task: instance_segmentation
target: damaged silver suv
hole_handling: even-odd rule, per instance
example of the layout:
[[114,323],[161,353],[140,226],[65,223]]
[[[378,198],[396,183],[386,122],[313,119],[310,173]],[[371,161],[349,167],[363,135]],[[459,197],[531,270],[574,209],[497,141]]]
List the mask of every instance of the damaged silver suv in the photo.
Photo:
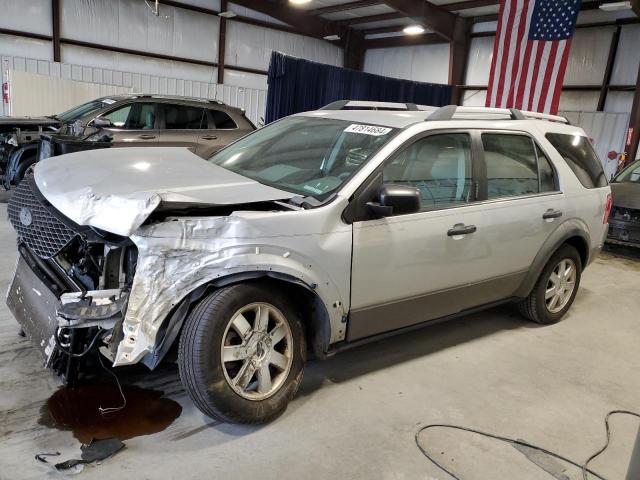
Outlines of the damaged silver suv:
[[268,421],[284,409],[299,387],[308,355],[321,358],[357,344],[504,302],[515,302],[526,318],[546,325],[562,319],[574,300],[583,269],[595,258],[606,236],[611,193],[599,161],[583,131],[559,117],[509,110],[449,106],[439,108],[341,101],[319,110],[291,116],[250,134],[205,161],[183,148],[97,150],[67,155],[39,163],[14,193],[7,211],[18,234],[19,259],[7,303],[24,330],[45,355],[46,365],[71,380],[87,366],[86,356],[98,352],[116,367],[141,363],[152,369],[175,347],[183,386],[202,413],[225,421],[252,423]]

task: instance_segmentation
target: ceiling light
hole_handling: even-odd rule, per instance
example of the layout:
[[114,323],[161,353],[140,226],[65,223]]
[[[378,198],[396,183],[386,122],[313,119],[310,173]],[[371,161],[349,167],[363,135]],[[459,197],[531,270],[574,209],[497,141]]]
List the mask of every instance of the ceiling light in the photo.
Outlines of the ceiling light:
[[293,4],[300,5],[305,4],[310,2],[312,0],[289,0],[289,2]]
[[334,34],[330,35],[328,35],[323,37],[323,39],[330,41],[335,41],[340,40],[340,37],[338,35]]
[[418,25],[411,25],[413,26],[408,26],[403,29],[403,32],[408,35],[416,35],[421,34],[425,32],[425,30],[422,26]]
[[631,5],[630,1],[620,1],[622,2],[605,3],[601,4],[598,8],[604,11],[615,11],[631,9]]
[[227,11],[223,12],[219,12],[218,16],[226,18],[232,18],[237,16],[237,14],[235,12],[231,11]]

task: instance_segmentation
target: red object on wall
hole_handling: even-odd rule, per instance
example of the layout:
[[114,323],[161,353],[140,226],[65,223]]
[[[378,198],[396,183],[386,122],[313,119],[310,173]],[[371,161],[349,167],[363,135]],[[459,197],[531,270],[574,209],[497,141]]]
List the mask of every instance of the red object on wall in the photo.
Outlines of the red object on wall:
[[614,160],[618,157],[618,153],[615,151],[609,151],[607,155],[609,160]]
[[9,103],[9,86],[7,82],[4,82],[2,85],[2,94],[3,102],[7,104]]

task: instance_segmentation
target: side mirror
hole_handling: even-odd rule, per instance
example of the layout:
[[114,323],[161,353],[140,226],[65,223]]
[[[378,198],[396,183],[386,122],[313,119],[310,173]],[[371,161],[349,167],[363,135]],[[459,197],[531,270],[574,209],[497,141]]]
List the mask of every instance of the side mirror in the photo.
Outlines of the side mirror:
[[394,215],[414,213],[419,211],[421,207],[421,193],[418,188],[404,185],[397,185],[389,184],[382,187],[379,192],[379,202],[368,202],[367,205],[374,214],[379,217],[384,217]]
[[99,118],[95,118],[91,123],[91,127],[92,126],[96,128],[105,128],[112,127],[113,125],[111,121],[105,118],[97,117]]

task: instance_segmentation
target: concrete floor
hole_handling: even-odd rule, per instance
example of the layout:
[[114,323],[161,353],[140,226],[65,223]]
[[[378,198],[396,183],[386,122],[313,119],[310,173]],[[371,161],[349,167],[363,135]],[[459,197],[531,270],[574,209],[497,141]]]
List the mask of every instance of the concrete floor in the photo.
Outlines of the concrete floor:
[[[640,409],[640,340],[638,296],[640,281],[640,257],[625,257],[616,252],[603,254],[586,272],[576,302],[567,318],[555,326],[541,327],[523,321],[510,307],[499,308],[356,349],[308,366],[303,387],[284,415],[267,426],[249,427],[215,423],[198,412],[183,391],[173,365],[144,376],[142,370],[123,380],[162,390],[184,407],[181,416],[164,432],[126,440],[127,449],[100,465],[86,467],[81,478],[183,479],[188,478],[333,479],[449,479],[420,453],[413,438],[420,426],[432,423],[453,423],[526,440],[581,462],[602,444],[604,437],[603,416],[613,408]],[[59,387],[55,377],[40,368],[39,358],[27,341],[17,336],[17,326],[3,303],[0,307],[0,479],[38,479],[60,476],[33,458],[36,452],[60,450],[63,459],[77,457],[79,444],[69,432],[48,429],[36,423],[42,403]],[[465,433],[435,430],[420,436],[420,443],[464,479],[487,479],[550,480],[554,478],[512,448]],[[610,450],[593,464],[594,469],[609,479],[624,478],[638,422],[627,417],[612,420],[613,440]],[[0,290],[7,290],[15,258],[14,234],[6,220],[5,206],[0,204]],[[568,468],[565,473],[569,479],[582,478],[576,468]]]

